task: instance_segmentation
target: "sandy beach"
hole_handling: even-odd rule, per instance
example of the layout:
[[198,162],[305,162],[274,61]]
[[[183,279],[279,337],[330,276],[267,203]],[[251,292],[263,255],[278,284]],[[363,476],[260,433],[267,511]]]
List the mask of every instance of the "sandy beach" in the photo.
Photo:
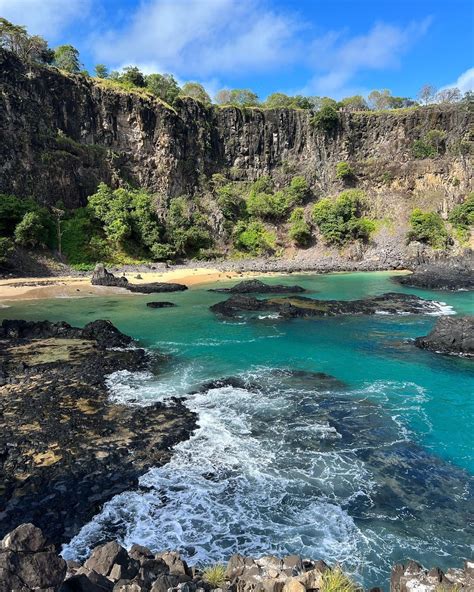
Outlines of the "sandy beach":
[[[123,288],[96,286],[91,285],[90,277],[82,277],[64,276],[62,277],[16,278],[0,280],[0,301],[43,299],[52,298],[72,298],[121,294],[131,297],[135,295]],[[124,274],[129,281],[136,284],[155,282],[176,282],[184,284],[189,287],[205,283],[211,283],[221,280],[231,279],[237,277],[257,275],[248,271],[244,274],[231,271],[225,272],[208,268],[190,268],[156,272],[140,272],[141,279],[136,279],[138,274],[134,272]]]

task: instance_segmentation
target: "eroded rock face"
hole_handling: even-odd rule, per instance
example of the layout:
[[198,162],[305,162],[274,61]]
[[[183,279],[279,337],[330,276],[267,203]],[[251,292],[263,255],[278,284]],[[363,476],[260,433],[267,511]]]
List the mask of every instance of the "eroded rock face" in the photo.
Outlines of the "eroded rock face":
[[[0,537],[24,519],[41,527],[49,540],[58,543],[67,540],[98,511],[103,503],[118,493],[136,486],[139,476],[152,466],[159,466],[168,461],[174,444],[188,437],[195,426],[195,415],[180,401],[171,401],[170,405],[154,404],[145,408],[111,403],[105,381],[106,375],[121,370],[137,371],[147,369],[150,362],[143,349],[129,347],[131,338],[121,333],[109,321],[94,321],[81,330],[64,323],[7,321],[0,326],[0,470],[3,480],[0,496]],[[32,538],[30,545],[41,545]]]
[[62,583],[66,574],[66,562],[55,552],[54,548],[46,545],[46,539],[40,529],[29,523],[19,526],[3,538],[0,545],[0,592],[26,592],[33,591],[56,592]]
[[284,285],[273,285],[267,284],[257,279],[247,280],[241,282],[230,288],[219,288],[208,290],[211,292],[215,292],[236,294],[259,293],[300,293],[305,292],[305,289],[297,285],[290,286]]
[[244,295],[234,295],[226,301],[220,302],[210,307],[211,311],[221,316],[232,317],[240,313],[259,312],[265,312],[276,313],[283,318],[312,317],[321,317],[345,315],[403,314],[417,314],[438,313],[441,309],[440,305],[436,302],[423,299],[413,295],[397,293],[387,293],[379,296],[350,301],[322,300],[300,297],[261,299]]
[[455,316],[451,317],[443,317],[439,318],[431,332],[427,336],[415,338],[415,343],[418,347],[440,353],[447,354],[452,354],[468,356],[474,356],[474,317],[468,316],[460,317]]
[[400,564],[395,565],[392,570],[390,586],[390,592],[461,592],[465,590],[467,592],[474,589],[474,562],[465,562],[464,569],[451,569],[444,573],[438,568],[433,568],[427,571],[423,566],[413,561],[409,561],[406,565]]

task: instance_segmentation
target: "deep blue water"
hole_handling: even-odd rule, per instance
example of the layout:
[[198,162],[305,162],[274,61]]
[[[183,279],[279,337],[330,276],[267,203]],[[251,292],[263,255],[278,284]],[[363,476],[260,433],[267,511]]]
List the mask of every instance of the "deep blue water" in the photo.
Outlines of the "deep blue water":
[[[177,308],[158,310],[146,309],[145,303],[157,297],[132,295],[20,302],[1,310],[4,317],[61,320],[80,325],[97,318],[107,318],[146,347],[169,355],[157,361],[158,375],[118,373],[109,378],[112,398],[143,406],[173,395],[185,396],[210,380],[231,376],[241,378],[239,385],[214,387],[188,396],[188,405],[199,414],[199,428],[192,439],[177,446],[172,462],[143,476],[140,490],[119,495],[65,548],[65,556],[85,556],[89,547],[112,535],[128,545],[138,542],[156,549],[179,548],[193,564],[224,560],[235,551],[249,554],[294,553],[341,563],[367,586],[386,582],[391,564],[410,557],[428,565],[455,566],[472,554],[473,431],[474,362],[415,349],[411,339],[428,332],[437,318],[430,315],[353,317],[304,320],[284,320],[275,318],[218,320],[207,308],[227,296],[207,292],[208,285],[165,297],[178,304]],[[322,275],[296,275],[267,278],[268,282],[302,284],[313,298],[353,299],[393,291],[408,292],[443,302],[442,311],[473,314],[473,295],[467,292],[449,293],[406,289],[391,281],[389,272]]]

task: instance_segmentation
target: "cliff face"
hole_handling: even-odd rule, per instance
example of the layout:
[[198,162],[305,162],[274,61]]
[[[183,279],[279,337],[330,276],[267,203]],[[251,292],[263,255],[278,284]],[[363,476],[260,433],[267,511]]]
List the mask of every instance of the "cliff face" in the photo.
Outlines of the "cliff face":
[[[127,180],[151,190],[176,195],[194,192],[203,176],[226,170],[236,179],[254,179],[263,174],[272,174],[276,179],[289,173],[304,173],[318,194],[342,189],[341,182],[335,178],[335,163],[344,160],[350,161],[355,168],[361,185],[384,195],[439,191],[440,205],[456,201],[470,186],[472,173],[467,158],[460,153],[459,144],[467,140],[472,117],[467,109],[459,107],[418,109],[401,114],[387,113],[341,114],[338,128],[330,135],[316,131],[310,122],[310,112],[282,109],[270,110],[205,107],[191,100],[181,100],[172,109],[159,101],[139,94],[124,92],[81,76],[65,75],[51,68],[28,67],[6,52],[0,50],[0,192],[9,192],[22,196],[31,195],[41,202],[51,204],[61,201],[68,207],[82,206],[101,180],[114,184]],[[443,156],[431,160],[413,161],[412,143],[433,128],[445,131],[447,138]]]

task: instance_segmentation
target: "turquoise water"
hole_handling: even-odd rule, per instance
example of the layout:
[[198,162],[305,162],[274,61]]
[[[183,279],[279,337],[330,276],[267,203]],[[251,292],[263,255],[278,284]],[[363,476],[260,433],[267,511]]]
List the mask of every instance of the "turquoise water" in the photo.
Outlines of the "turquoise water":
[[[386,316],[285,320],[275,318],[218,320],[207,308],[227,295],[208,293],[209,285],[165,296],[178,307],[153,311],[144,304],[158,297],[132,295],[20,302],[1,310],[5,318],[65,320],[78,326],[97,318],[106,318],[156,353],[156,373],[118,373],[108,378],[112,398],[132,404],[144,405],[173,396],[189,395],[186,403],[199,414],[199,428],[190,441],[177,445],[173,459],[165,468],[153,469],[142,478],[139,490],[116,496],[90,524],[86,525],[63,551],[67,557],[84,556],[91,546],[113,535],[127,545],[138,542],[157,549],[178,547],[193,564],[224,560],[233,552],[260,554],[290,552],[341,563],[367,586],[385,582],[392,563],[410,557],[428,565],[454,566],[472,554],[472,497],[474,462],[472,453],[474,364],[469,360],[441,356],[414,348],[412,338],[428,333],[437,318],[433,316]],[[393,291],[406,292],[443,302],[442,311],[473,314],[472,292],[433,292],[403,288],[390,280],[389,272],[327,275],[295,275],[267,278],[267,282],[301,284],[316,298],[352,299]],[[215,384],[200,390],[201,384],[226,377],[240,377],[240,382]]]

